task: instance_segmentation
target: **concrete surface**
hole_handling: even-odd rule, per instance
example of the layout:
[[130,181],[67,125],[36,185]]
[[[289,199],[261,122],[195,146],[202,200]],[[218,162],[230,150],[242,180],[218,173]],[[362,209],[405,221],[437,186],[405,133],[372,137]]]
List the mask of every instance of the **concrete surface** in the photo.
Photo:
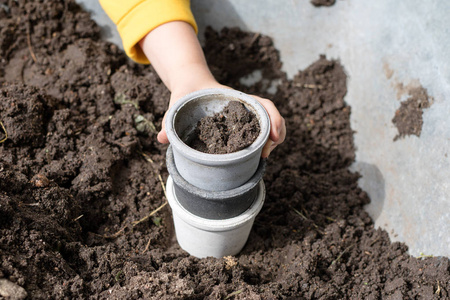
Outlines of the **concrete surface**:
[[[392,240],[406,242],[412,255],[426,254],[450,256],[450,46],[450,2],[434,0],[427,1],[413,0],[394,1],[384,0],[372,1],[340,0],[332,7],[315,8],[306,0],[275,1],[213,0],[192,0],[192,7],[200,28],[200,38],[207,24],[218,30],[225,26],[238,26],[245,30],[259,32],[271,36],[280,52],[284,70],[292,77],[298,70],[303,69],[319,58],[319,54],[326,54],[328,58],[340,59],[348,75],[348,93],[345,99],[352,108],[351,125],[355,131],[356,161],[351,169],[364,175],[358,184],[369,194],[372,201],[366,208],[378,226],[387,230]],[[434,99],[434,104],[423,112],[424,123],[420,137],[408,136],[394,142],[397,130],[391,121],[400,104],[408,96],[399,84],[406,86],[422,85]],[[94,12],[93,17],[103,27],[107,38],[120,44],[119,40],[113,35],[109,21],[102,13],[96,1],[80,0]]]

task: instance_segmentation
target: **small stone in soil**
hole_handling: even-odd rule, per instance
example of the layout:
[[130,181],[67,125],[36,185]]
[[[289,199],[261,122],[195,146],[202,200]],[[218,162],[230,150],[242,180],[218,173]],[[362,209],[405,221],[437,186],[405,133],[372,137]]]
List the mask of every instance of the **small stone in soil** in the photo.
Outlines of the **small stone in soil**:
[[212,116],[206,116],[199,121],[194,132],[194,136],[189,144],[189,146],[201,152],[213,154],[221,154],[232,153],[243,149],[254,143],[260,132],[260,125],[255,114],[247,109],[241,102],[235,101],[231,101],[222,111]]
[[6,279],[0,279],[0,295],[3,299],[3,297],[7,299],[16,299],[21,300],[19,299],[24,299],[27,297],[27,293],[24,288]]

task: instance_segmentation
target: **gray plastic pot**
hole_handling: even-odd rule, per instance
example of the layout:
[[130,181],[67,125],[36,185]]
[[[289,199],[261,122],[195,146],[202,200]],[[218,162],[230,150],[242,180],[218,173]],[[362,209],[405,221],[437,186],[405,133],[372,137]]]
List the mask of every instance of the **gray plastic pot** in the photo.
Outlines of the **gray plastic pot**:
[[194,186],[186,181],[179,173],[175,165],[173,155],[172,146],[169,146],[166,155],[166,164],[170,175],[174,183],[174,191],[178,201],[187,211],[197,216],[209,219],[214,219],[218,220],[231,218],[239,215],[250,207],[258,195],[259,183],[263,177],[266,163],[264,159],[260,159],[260,163],[254,175],[244,184],[236,188],[226,191],[208,191]]
[[[262,150],[269,136],[270,130],[270,119],[264,107],[254,98],[246,94],[230,89],[205,89],[187,95],[176,102],[168,111],[165,123],[168,138],[173,148],[174,159],[177,170],[186,181],[199,188],[211,191],[223,191],[237,188],[249,180],[254,174],[258,167]],[[240,101],[257,116],[260,124],[261,132],[255,141],[245,149],[230,154],[209,154],[198,151],[188,146],[186,142],[193,133],[198,121],[205,116],[210,116],[222,110],[231,101]]]
[[221,220],[217,220],[202,218],[191,213],[181,206],[176,197],[172,178],[169,176],[166,186],[167,188],[167,198],[172,210],[175,230],[179,246],[191,255],[201,258],[212,256],[218,258],[226,256],[238,254],[242,249],[247,241],[256,216],[260,211],[263,205],[265,197],[265,188],[262,179],[258,185],[258,196],[251,206],[241,214],[233,218]]

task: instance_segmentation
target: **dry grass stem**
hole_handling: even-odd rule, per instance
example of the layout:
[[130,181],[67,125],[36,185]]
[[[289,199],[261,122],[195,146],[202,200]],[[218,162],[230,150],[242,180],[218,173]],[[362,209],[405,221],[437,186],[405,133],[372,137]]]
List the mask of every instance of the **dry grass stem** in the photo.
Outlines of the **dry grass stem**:
[[147,244],[146,245],[146,246],[142,252],[143,255],[147,250],[148,252],[149,247],[151,243],[151,240],[153,239],[150,238]]
[[306,216],[296,209],[294,208],[292,208],[294,211],[295,212],[299,215],[305,220],[309,220]]
[[225,300],[229,299],[234,296],[238,295],[242,293],[244,289],[239,289],[241,290],[238,290],[234,292],[231,293],[225,297]]
[[[155,214],[160,210],[165,207],[168,203],[167,200],[162,204],[162,205],[157,208],[148,215],[141,219],[137,221],[134,221],[132,222],[133,226],[134,227],[140,223],[146,220]],[[162,175],[158,174],[158,178],[161,184],[164,194],[166,198],[167,199],[167,196],[166,189],[161,176]]]
[[376,239],[371,242],[370,246],[372,246],[379,240],[380,240],[381,237],[377,237]]
[[249,48],[253,45],[260,35],[260,33],[255,33],[248,45]]
[[292,207],[293,211],[303,218],[305,220],[310,221],[317,231],[318,232],[323,235],[325,235],[325,232],[319,228],[319,226],[312,221],[312,220],[308,218],[302,213],[296,209]]
[[331,222],[335,222],[336,220],[330,217],[326,216],[325,217],[326,219]]
[[112,239],[116,238],[121,234],[123,233],[127,226],[122,227],[119,231],[118,231],[115,233],[111,235],[103,235],[104,238],[108,239]]
[[27,42],[29,51],[32,58],[35,63],[37,63],[37,59],[32,48],[31,42],[30,29],[29,30],[30,25],[28,23],[27,30]]
[[0,143],[1,143],[5,142],[8,138],[8,134],[5,127],[4,126],[2,122],[3,121],[0,121],[0,125],[5,134],[5,136],[1,141],[0,139]]
[[330,267],[340,260],[345,253],[347,252],[357,244],[353,244],[349,246],[341,252],[335,260],[334,259],[330,265]]
[[294,84],[294,86],[298,87],[302,87],[308,89],[321,89],[325,88],[323,86],[319,84],[320,85],[310,84],[305,84],[299,85],[301,84]]
[[151,158],[150,156],[143,152],[141,154],[144,158],[145,160],[153,164],[154,162]]
[[158,174],[158,178],[161,184],[164,194],[167,200],[167,196],[166,189],[164,183],[160,174]]
[[149,214],[141,219],[137,221],[133,221],[132,223],[133,227],[134,227],[142,222],[146,220],[150,217],[157,213],[158,211],[165,207],[168,203],[166,200],[162,205],[157,208]]
[[83,214],[79,216],[73,220],[74,222],[78,220],[84,216]]
[[[168,204],[167,199],[167,194],[165,185],[160,174],[158,174],[158,180],[159,180],[163,190],[166,201],[161,205],[146,216],[142,218],[139,220],[131,222],[132,228],[145,221],[154,215]],[[115,233],[111,235],[103,235],[104,238],[111,239],[116,238],[123,233],[128,226],[126,224],[125,226]],[[142,156],[150,163],[154,163],[152,159],[146,154],[142,152]],[[147,251],[150,244],[150,240],[144,250],[144,252]]]
[[441,282],[437,281],[437,289],[435,293],[436,294],[440,296],[441,290],[440,283]]

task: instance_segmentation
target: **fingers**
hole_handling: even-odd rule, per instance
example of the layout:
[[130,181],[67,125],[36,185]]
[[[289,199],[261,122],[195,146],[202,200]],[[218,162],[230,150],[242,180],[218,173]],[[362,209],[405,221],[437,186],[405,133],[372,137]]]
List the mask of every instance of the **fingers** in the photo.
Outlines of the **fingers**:
[[157,138],[158,142],[162,143],[160,144],[165,144],[169,143],[169,141],[167,137],[166,131],[164,130],[162,130],[158,133]]
[[262,152],[261,157],[263,158],[267,158],[270,154],[270,153],[273,149],[272,147],[274,143],[273,141],[269,139],[264,146]]
[[[272,101],[257,96],[253,96],[257,101],[261,103],[266,110],[269,116],[270,120],[271,127],[268,141],[266,143],[263,148],[261,156],[263,158],[267,158],[270,154],[279,144],[283,143],[286,137],[286,128],[285,121]],[[161,130],[158,134],[157,139],[160,143],[165,144],[169,143],[169,142],[165,128],[165,124],[166,114],[162,121]],[[174,97],[171,97],[169,108],[172,104]]]
[[269,139],[265,145],[262,152],[262,157],[265,158],[269,156],[271,151],[277,147],[280,144],[284,142],[286,135],[286,130],[285,121],[272,101],[256,96],[252,96],[256,99],[261,103],[266,110],[269,116],[271,125],[271,129]]
[[165,128],[165,122],[167,111],[163,118],[161,125],[161,131],[158,133],[157,138],[158,142],[165,144],[169,143],[169,142]]
[[284,124],[284,120],[275,106],[272,101],[262,98],[256,96],[252,96],[254,97],[261,103],[266,110],[269,116],[271,125],[270,139],[274,142],[276,143],[280,140],[282,133]]
[[278,140],[272,145],[271,150],[272,150],[277,146],[284,142],[286,137],[286,129],[285,120],[282,116],[281,118],[281,122],[277,130],[279,134],[278,136],[279,136]]

